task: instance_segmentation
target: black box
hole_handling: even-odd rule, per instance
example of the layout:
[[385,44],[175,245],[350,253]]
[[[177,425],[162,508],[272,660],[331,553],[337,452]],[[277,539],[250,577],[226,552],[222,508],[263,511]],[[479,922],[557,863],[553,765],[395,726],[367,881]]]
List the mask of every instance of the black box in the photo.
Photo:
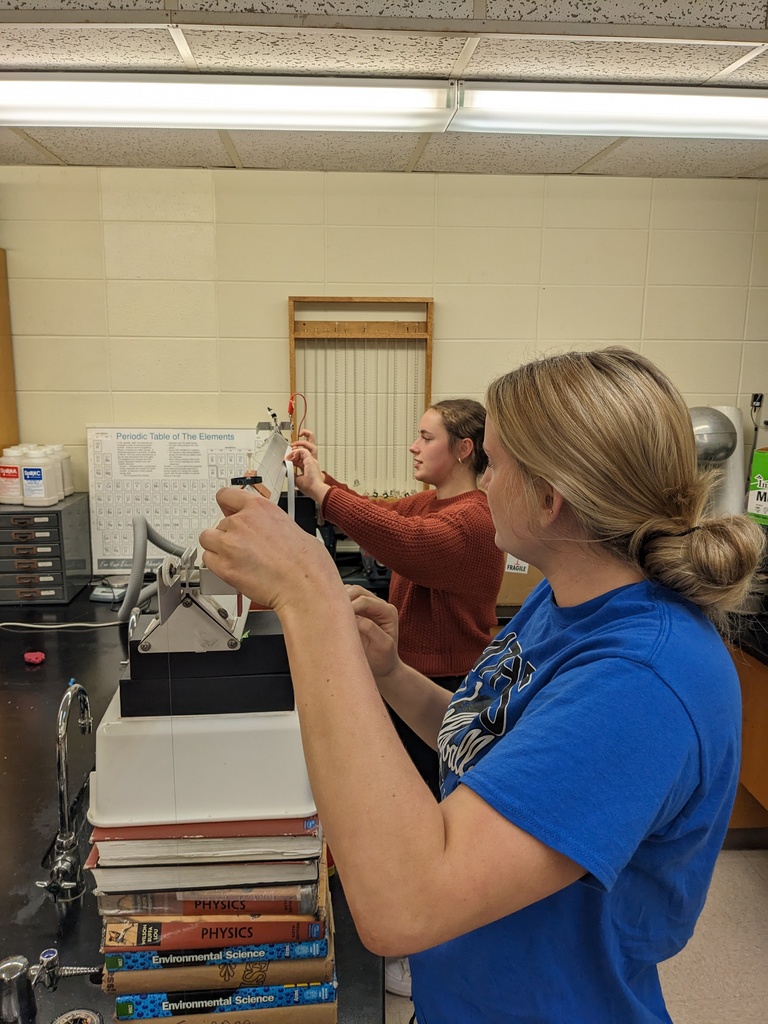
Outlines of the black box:
[[182,652],[141,652],[139,648],[152,617],[143,615],[129,643],[128,666],[119,681],[121,713],[123,717],[163,717],[171,715],[223,714],[282,711],[294,709],[294,698],[282,628],[276,614],[271,611],[250,612],[246,622],[247,636],[236,651]]

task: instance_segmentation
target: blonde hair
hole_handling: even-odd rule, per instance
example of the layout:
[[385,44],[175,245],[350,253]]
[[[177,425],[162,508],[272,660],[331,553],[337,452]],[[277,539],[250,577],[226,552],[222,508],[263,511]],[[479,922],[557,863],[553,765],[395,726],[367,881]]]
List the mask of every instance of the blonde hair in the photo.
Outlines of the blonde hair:
[[519,465],[528,500],[533,502],[542,479],[555,487],[565,499],[587,538],[596,541],[647,575],[698,606],[723,630],[729,613],[743,608],[762,555],[765,540],[761,528],[745,515],[709,517],[706,510],[717,473],[698,469],[690,414],[679,391],[654,363],[627,348],[609,347],[600,351],[572,352],[533,361],[495,380],[488,389],[486,405],[503,448]]

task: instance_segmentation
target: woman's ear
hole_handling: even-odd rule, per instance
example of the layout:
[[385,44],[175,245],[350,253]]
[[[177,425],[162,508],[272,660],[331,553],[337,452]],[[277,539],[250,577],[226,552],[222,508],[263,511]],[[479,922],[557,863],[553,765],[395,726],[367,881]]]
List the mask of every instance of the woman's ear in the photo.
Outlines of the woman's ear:
[[542,527],[546,529],[556,522],[562,513],[565,501],[561,493],[552,485],[546,481],[541,480],[539,487],[539,508],[540,520]]
[[471,456],[473,452],[474,446],[472,439],[468,438],[463,438],[457,443],[456,450],[457,456],[461,462],[467,461]]

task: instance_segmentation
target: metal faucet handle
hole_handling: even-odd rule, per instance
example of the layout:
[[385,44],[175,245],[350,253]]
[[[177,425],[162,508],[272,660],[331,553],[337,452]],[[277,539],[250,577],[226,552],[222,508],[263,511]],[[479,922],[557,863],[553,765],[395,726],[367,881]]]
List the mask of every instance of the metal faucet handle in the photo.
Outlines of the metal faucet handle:
[[34,1024],[37,1010],[36,1002],[29,973],[29,963],[24,956],[11,956],[0,962],[0,1021],[4,1024]]
[[[33,988],[39,984],[50,990],[55,990],[58,984],[59,958],[58,949],[51,948],[41,951],[38,964],[29,968],[29,973],[32,979]],[[44,888],[46,883],[42,883]]]
[[79,888],[79,883],[71,881],[59,881],[52,878],[47,881],[39,880],[35,882],[35,886],[44,889],[52,895],[56,900],[62,893]]

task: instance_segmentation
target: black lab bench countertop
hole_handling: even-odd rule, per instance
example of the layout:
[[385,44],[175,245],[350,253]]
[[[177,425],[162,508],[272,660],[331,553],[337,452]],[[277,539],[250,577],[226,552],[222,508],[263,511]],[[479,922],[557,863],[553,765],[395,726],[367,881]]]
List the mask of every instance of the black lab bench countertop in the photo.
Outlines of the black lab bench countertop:
[[[81,794],[76,816],[83,860],[87,852],[89,829],[84,813],[88,775],[94,766],[95,730],[117,686],[127,650],[127,629],[124,625],[97,629],[33,630],[0,629],[0,925],[0,959],[21,954],[35,964],[42,949],[56,947],[62,966],[99,966],[100,920],[92,893],[93,881],[87,874],[88,893],[65,916],[60,915],[50,896],[34,882],[47,879],[46,859],[58,828],[56,749],[57,712],[70,678],[83,685],[89,696],[94,725],[93,735],[82,735],[77,726],[77,701],[73,701],[68,732],[70,797]],[[336,928],[339,1024],[384,1024],[383,961],[361,947],[338,877],[331,880]],[[85,976],[62,978],[55,992],[38,987],[38,1024],[46,1024],[71,1009],[96,1009],[108,1023],[113,1017],[114,1000]],[[3,607],[0,621],[34,622],[53,626],[61,622],[110,622],[116,619],[115,609],[89,601],[86,589],[67,606]],[[42,651],[46,659],[38,666],[24,662],[25,652]]]

